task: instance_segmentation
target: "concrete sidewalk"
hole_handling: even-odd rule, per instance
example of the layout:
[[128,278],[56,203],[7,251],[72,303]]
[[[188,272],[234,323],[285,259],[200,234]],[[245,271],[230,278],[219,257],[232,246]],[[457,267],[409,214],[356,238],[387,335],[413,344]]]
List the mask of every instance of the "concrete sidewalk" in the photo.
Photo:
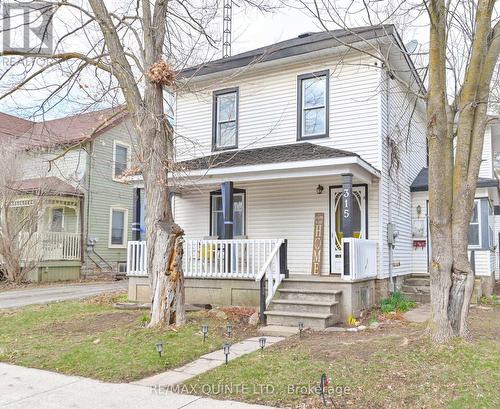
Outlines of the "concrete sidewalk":
[[17,308],[34,304],[42,304],[73,299],[79,299],[89,297],[103,293],[119,291],[126,291],[128,287],[128,280],[107,282],[95,283],[83,283],[36,287],[20,289],[8,290],[0,292],[0,309],[9,308]]
[[0,363],[0,408],[45,409],[66,409],[70,408],[81,409],[143,409],[182,409],[270,409],[270,407],[229,401],[221,401],[195,396],[178,394],[171,392],[154,390],[150,387],[128,384],[111,384],[85,378],[64,375],[41,370],[22,367]]

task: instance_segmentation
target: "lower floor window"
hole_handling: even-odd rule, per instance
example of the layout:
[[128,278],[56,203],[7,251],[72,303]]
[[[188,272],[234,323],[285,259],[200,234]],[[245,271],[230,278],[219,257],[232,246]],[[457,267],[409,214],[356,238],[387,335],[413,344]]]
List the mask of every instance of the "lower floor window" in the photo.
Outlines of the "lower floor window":
[[127,214],[127,210],[123,209],[111,208],[110,227],[110,246],[125,246],[126,242],[126,234]]
[[[243,192],[233,193],[233,236],[241,236],[245,234],[245,193]],[[211,235],[213,236],[222,237],[224,230],[224,221],[222,199],[222,194],[212,194],[211,199],[212,203],[211,204],[212,213],[211,218]]]

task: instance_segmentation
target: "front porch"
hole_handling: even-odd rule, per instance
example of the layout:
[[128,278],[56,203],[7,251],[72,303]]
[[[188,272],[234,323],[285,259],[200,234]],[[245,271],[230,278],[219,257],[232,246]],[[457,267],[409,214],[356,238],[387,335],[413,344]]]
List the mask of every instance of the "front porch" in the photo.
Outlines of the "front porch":
[[[38,187],[36,192],[30,190],[28,194],[18,197],[12,203],[8,216],[12,228],[19,229],[16,239],[18,244],[16,251],[24,267],[29,270],[27,279],[31,281],[49,281],[72,280],[79,278],[82,260],[81,195],[76,193],[70,195],[63,192],[44,190],[43,195]],[[0,265],[4,262],[1,258]]]
[[[216,154],[212,157],[185,162],[182,180],[174,194],[172,203],[175,222],[185,230],[184,261],[187,302],[258,306],[262,314],[271,307],[274,300],[280,297],[278,290],[287,285],[282,282],[297,277],[305,281],[315,279],[313,301],[320,302],[321,287],[339,286],[338,292],[330,301],[337,302],[339,297],[343,298],[340,317],[371,305],[375,299],[373,284],[364,295],[359,294],[359,302],[351,301],[351,288],[356,287],[355,283],[375,280],[379,271],[379,172],[354,154],[307,143]],[[132,287],[129,297],[148,296],[147,280],[140,283],[134,283],[147,275],[145,259],[146,243],[139,240],[129,243],[128,258],[128,273]],[[142,226],[137,230],[143,232],[141,211],[145,206],[138,200],[135,224]],[[297,305],[304,304],[304,300],[297,294]],[[298,310],[303,318],[308,311]],[[331,313],[324,322],[331,322]],[[138,192],[139,199],[144,195]]]

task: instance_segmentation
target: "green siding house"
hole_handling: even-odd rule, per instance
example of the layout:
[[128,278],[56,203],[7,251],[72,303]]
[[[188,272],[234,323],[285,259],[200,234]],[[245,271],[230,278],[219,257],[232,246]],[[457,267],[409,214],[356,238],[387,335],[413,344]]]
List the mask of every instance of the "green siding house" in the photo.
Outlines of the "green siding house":
[[35,201],[43,201],[41,214],[30,239],[34,242],[30,256],[36,258],[37,268],[31,270],[29,278],[33,281],[47,281],[68,280],[96,276],[113,276],[125,274],[127,255],[127,242],[132,239],[132,229],[134,189],[123,177],[123,173],[130,168],[135,156],[136,136],[126,113],[119,109],[108,109],[42,122],[34,122],[0,113],[0,144],[15,147],[19,157],[18,182],[19,197],[15,199],[15,207],[32,206]]

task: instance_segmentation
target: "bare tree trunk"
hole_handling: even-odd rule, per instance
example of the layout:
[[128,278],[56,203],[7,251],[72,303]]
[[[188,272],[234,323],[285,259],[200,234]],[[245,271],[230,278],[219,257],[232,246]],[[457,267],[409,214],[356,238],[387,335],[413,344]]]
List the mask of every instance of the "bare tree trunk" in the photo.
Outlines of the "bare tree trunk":
[[[103,0],[89,0],[103,35],[117,79],[123,92],[129,113],[138,135],[139,155],[145,190],[146,218],[146,237],[148,245],[148,266],[152,295],[152,306],[150,327],[163,324],[169,325],[175,322],[179,325],[184,323],[184,317],[182,263],[171,262],[182,256],[182,250],[178,250],[176,243],[181,243],[183,231],[173,223],[168,182],[168,174],[172,157],[172,130],[164,112],[163,87],[171,84],[155,80],[151,75],[151,68],[162,60],[164,43],[166,32],[167,0],[145,1],[141,2],[142,20],[143,32],[145,89],[142,96],[135,80],[131,66],[125,54],[125,49],[118,36]],[[166,78],[173,78],[168,72],[164,72]],[[168,66],[164,65],[164,69],[168,70]]]

